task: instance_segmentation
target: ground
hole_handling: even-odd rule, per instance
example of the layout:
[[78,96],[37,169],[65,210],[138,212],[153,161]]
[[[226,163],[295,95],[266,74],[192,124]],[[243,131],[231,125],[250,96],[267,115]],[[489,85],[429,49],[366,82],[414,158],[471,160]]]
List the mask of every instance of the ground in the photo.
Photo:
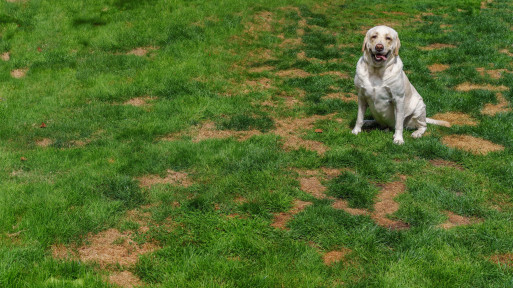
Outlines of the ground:
[[[512,4],[508,1],[373,1],[234,1],[71,1],[0,1],[0,183],[0,287],[354,287],[508,287],[513,281],[513,190],[513,113],[511,109],[513,77]],[[424,137],[415,140],[405,131],[405,146],[392,145],[393,131],[371,128],[356,136],[350,133],[356,119],[357,99],[352,80],[366,30],[381,23],[397,29],[402,44],[400,52],[409,79],[426,101],[428,117],[451,122],[451,127],[429,126]]]

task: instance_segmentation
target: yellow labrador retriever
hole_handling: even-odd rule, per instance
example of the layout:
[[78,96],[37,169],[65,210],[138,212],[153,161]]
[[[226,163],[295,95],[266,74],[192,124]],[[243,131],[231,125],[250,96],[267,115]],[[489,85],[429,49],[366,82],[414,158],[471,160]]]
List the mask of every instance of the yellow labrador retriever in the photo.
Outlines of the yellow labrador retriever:
[[358,111],[356,123],[352,133],[356,135],[361,132],[362,125],[375,121],[364,120],[365,112],[368,106],[375,120],[380,126],[395,128],[394,143],[399,145],[404,144],[403,127],[418,129],[411,134],[413,138],[420,138],[426,130],[427,123],[445,126],[451,126],[448,122],[426,118],[426,107],[422,98],[410,82],[403,70],[403,63],[398,55],[400,44],[398,33],[392,28],[385,26],[377,26],[370,29],[366,34],[362,48],[363,54],[357,64],[354,83],[358,91]]

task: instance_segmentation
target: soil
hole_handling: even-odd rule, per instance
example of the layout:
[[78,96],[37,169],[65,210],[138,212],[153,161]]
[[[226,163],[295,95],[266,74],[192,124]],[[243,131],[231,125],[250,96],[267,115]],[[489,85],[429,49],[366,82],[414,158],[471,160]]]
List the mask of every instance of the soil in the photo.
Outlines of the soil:
[[507,253],[505,254],[499,254],[493,255],[488,259],[491,261],[496,264],[500,264],[510,266],[508,267],[513,267],[513,253]]
[[141,187],[149,188],[155,185],[160,184],[177,185],[185,187],[192,185],[192,181],[188,178],[188,174],[184,172],[178,172],[171,170],[167,170],[167,174],[166,177],[162,178],[158,175],[151,175],[143,176],[136,179],[139,181]]
[[268,71],[271,71],[275,69],[275,67],[271,66],[258,66],[260,67],[255,67],[248,69],[248,72],[253,73],[260,73]]
[[504,147],[484,139],[478,138],[468,135],[450,135],[442,138],[442,143],[450,147],[462,150],[478,155],[485,155],[491,152],[501,151],[504,150]]
[[401,221],[388,219],[387,215],[395,213],[399,209],[399,205],[394,199],[399,195],[405,192],[406,186],[404,182],[405,178],[404,176],[401,176],[402,180],[394,182],[383,184],[381,191],[377,196],[378,200],[374,206],[374,211],[371,216],[377,224],[383,227],[396,230],[409,228],[408,224]]
[[287,212],[283,212],[275,214],[274,220],[271,226],[280,229],[287,229],[286,224],[291,220],[293,216],[301,212],[308,206],[312,204],[312,202],[307,202],[299,200],[295,200],[294,203],[293,208]]
[[347,248],[342,248],[341,250],[331,251],[323,255],[323,260],[325,265],[330,266],[341,261],[345,259],[346,256],[352,252],[353,251]]
[[311,74],[303,70],[295,68],[296,69],[283,70],[276,72],[276,76],[286,78],[305,78],[311,76]]
[[36,141],[36,145],[40,147],[47,147],[53,144],[53,140],[52,140],[48,138],[43,138],[43,139]]
[[159,49],[161,47],[154,47],[150,46],[148,47],[139,47],[132,50],[126,53],[127,55],[131,55],[140,56],[140,57],[145,56],[151,51]]
[[511,111],[511,108],[508,107],[509,103],[504,97],[501,92],[496,94],[496,95],[498,103],[497,104],[493,104],[489,103],[485,105],[481,111],[482,114],[486,115],[493,116],[499,113],[506,113]]
[[331,93],[326,95],[325,98],[328,99],[339,99],[345,102],[356,102],[358,101],[358,97],[356,94],[350,93],[337,92],[335,93]]
[[245,88],[243,91],[245,94],[250,92],[251,91],[255,90],[259,91],[268,89],[272,88],[272,80],[268,78],[259,78],[261,79],[253,80],[249,80],[244,83]]
[[458,170],[463,171],[464,169],[460,164],[453,162],[441,159],[433,159],[435,160],[430,160],[431,165],[438,167],[449,167],[454,168]]
[[476,84],[465,82],[455,87],[455,90],[461,92],[468,92],[474,90],[484,90],[500,92],[501,91],[507,91],[509,88],[503,85],[497,86],[492,85],[488,84],[484,85]]
[[132,273],[128,271],[123,271],[121,272],[114,272],[110,274],[108,279],[110,283],[117,285],[121,287],[130,288],[137,286],[141,286],[143,284],[141,280],[136,276]]
[[28,72],[28,68],[24,68],[20,69],[16,69],[11,71],[10,73],[12,77],[17,79],[25,77],[26,73]]
[[427,51],[440,49],[449,48],[456,48],[456,46],[451,44],[437,43],[436,43],[423,47],[419,47],[420,50]]
[[485,68],[476,68],[476,71],[479,72],[480,75],[484,77],[486,75],[487,75],[493,79],[500,79],[504,73],[508,71],[509,70],[503,69],[497,69],[489,70],[485,70]]
[[317,177],[309,177],[307,178],[300,178],[300,184],[301,190],[310,194],[316,198],[319,199],[325,199],[326,197],[325,193],[326,189],[327,188],[323,185],[321,183]]
[[471,218],[458,215],[450,211],[445,211],[446,216],[447,214],[448,220],[444,223],[438,226],[444,229],[449,229],[457,226],[468,225],[480,222],[482,220],[480,220],[476,218]]
[[0,55],[0,59],[4,61],[9,61],[10,59],[10,54],[9,52],[5,52]]
[[325,72],[318,74],[322,76],[328,75],[335,76],[342,79],[349,79],[349,75],[340,71],[327,71],[329,72]]
[[358,215],[368,215],[370,214],[369,211],[368,211],[364,209],[354,208],[350,208],[348,203],[347,201],[342,199],[338,199],[332,204],[332,208],[339,210],[343,210],[348,213],[355,216]]
[[131,105],[137,107],[146,106],[148,101],[152,100],[152,97],[147,96],[145,97],[139,97],[133,98],[125,102],[124,101],[124,105]]
[[431,118],[438,120],[448,121],[451,125],[470,126],[474,126],[478,125],[478,122],[470,116],[464,113],[460,112],[448,112],[444,113],[438,114],[432,116]]
[[445,64],[438,64],[436,63],[429,66],[428,67],[429,70],[433,73],[441,72],[446,70],[451,67],[450,66]]

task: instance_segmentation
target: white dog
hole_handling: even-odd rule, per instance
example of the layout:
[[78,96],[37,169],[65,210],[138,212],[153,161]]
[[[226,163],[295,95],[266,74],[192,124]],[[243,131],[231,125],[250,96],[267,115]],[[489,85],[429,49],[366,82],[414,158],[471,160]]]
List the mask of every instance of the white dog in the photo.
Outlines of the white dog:
[[426,107],[422,98],[410,82],[403,70],[403,63],[398,55],[400,44],[397,31],[387,26],[377,26],[370,29],[366,34],[362,48],[363,56],[358,60],[354,82],[358,92],[358,113],[355,127],[351,132],[356,135],[360,133],[363,125],[374,121],[363,120],[365,112],[368,106],[375,120],[381,126],[395,128],[394,143],[399,145],[404,144],[403,135],[403,127],[418,129],[411,134],[413,138],[420,138],[426,130],[427,123],[450,127],[448,122],[426,118]]

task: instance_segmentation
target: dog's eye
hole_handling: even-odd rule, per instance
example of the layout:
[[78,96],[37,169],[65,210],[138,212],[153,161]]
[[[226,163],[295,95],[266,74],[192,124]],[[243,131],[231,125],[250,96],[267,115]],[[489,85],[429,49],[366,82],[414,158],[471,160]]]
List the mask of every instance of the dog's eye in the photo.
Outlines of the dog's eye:
[[374,35],[370,38],[372,39],[376,39],[377,37],[377,35]]
[[386,40],[391,41],[393,39],[390,37],[386,37]]

